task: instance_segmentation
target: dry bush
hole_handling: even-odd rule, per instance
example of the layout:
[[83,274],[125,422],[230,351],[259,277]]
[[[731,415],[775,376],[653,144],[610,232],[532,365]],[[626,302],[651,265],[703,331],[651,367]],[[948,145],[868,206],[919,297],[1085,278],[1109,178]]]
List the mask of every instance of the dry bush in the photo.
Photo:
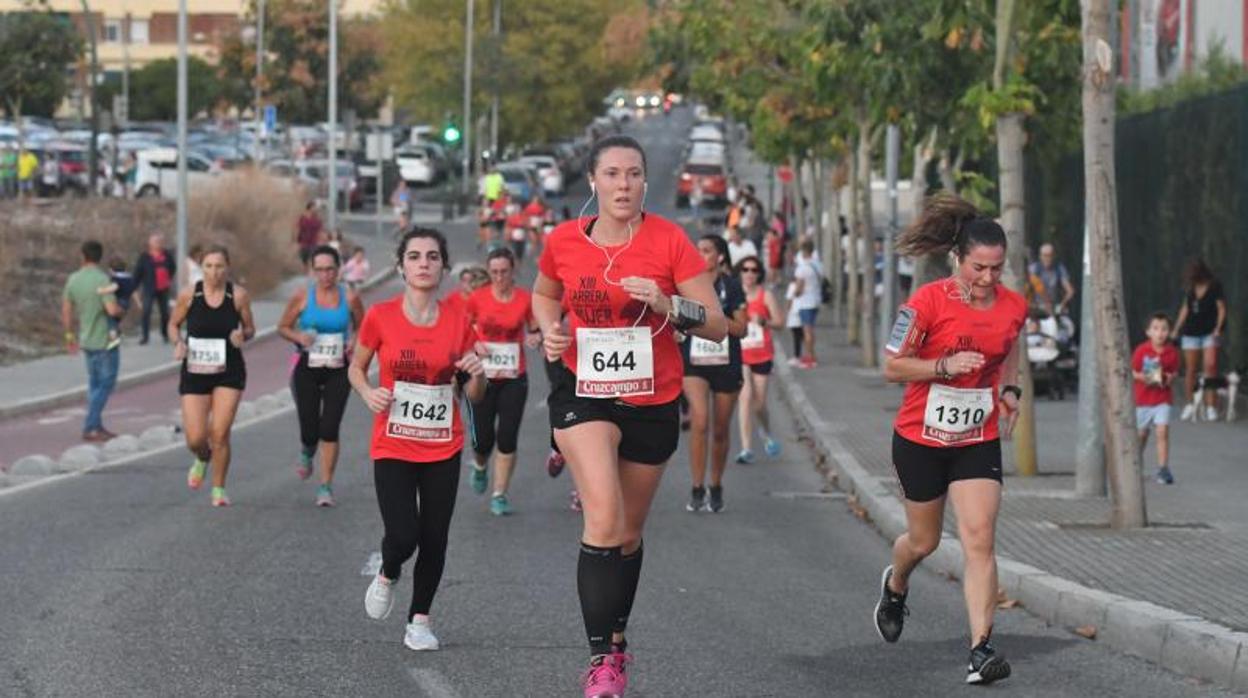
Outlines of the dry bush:
[[[171,248],[175,243],[175,203],[169,200],[61,199],[26,205],[10,201],[0,202],[0,296],[9,300],[5,313],[0,313],[0,364],[57,351],[61,347],[60,300],[65,280],[79,266],[81,242],[96,238],[104,245],[104,261],[119,255],[131,269],[151,233],[163,233]],[[207,191],[192,193],[188,224],[190,244],[224,244],[231,250],[232,276],[256,295],[263,294],[300,269],[291,233],[303,205],[302,195],[274,178],[251,170],[225,176]],[[138,308],[133,306],[125,322],[132,327],[138,316]]]

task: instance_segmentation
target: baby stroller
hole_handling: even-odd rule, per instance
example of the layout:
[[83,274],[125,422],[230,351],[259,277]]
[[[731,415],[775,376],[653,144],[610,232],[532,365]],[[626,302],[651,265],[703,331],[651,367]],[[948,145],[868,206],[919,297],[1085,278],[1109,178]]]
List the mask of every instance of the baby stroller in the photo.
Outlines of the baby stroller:
[[1074,322],[1067,316],[1056,316],[1033,310],[1026,323],[1027,356],[1031,366],[1035,394],[1046,393],[1050,399],[1063,400],[1066,394],[1077,383],[1078,359],[1078,349],[1074,342]]

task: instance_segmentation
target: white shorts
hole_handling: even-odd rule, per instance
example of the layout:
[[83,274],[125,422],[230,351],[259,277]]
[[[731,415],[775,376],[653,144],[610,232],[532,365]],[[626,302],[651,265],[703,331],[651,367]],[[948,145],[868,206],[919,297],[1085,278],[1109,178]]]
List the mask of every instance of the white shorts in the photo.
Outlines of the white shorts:
[[1136,407],[1136,415],[1137,429],[1141,431],[1146,430],[1152,425],[1161,426],[1167,426],[1170,420],[1171,404],[1163,404],[1141,407]]

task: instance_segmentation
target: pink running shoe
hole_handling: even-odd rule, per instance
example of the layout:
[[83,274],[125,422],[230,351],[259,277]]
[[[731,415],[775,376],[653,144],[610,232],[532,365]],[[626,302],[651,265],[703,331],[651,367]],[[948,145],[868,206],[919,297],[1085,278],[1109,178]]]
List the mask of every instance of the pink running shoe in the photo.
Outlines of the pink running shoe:
[[621,653],[614,653],[592,659],[589,668],[582,677],[582,683],[584,691],[584,698],[623,698],[628,683],[625,671],[625,660],[628,656]]
[[559,452],[552,449],[547,459],[546,464],[548,475],[552,478],[558,477],[562,472],[566,464],[564,456]]

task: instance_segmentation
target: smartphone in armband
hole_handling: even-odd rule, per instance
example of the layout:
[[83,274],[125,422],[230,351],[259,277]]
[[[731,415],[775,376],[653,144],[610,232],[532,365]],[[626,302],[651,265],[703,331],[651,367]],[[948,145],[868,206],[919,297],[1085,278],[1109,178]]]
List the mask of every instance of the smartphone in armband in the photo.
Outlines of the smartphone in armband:
[[672,308],[670,319],[675,328],[682,331],[702,326],[706,321],[706,310],[704,305],[695,301],[676,295],[671,296]]

